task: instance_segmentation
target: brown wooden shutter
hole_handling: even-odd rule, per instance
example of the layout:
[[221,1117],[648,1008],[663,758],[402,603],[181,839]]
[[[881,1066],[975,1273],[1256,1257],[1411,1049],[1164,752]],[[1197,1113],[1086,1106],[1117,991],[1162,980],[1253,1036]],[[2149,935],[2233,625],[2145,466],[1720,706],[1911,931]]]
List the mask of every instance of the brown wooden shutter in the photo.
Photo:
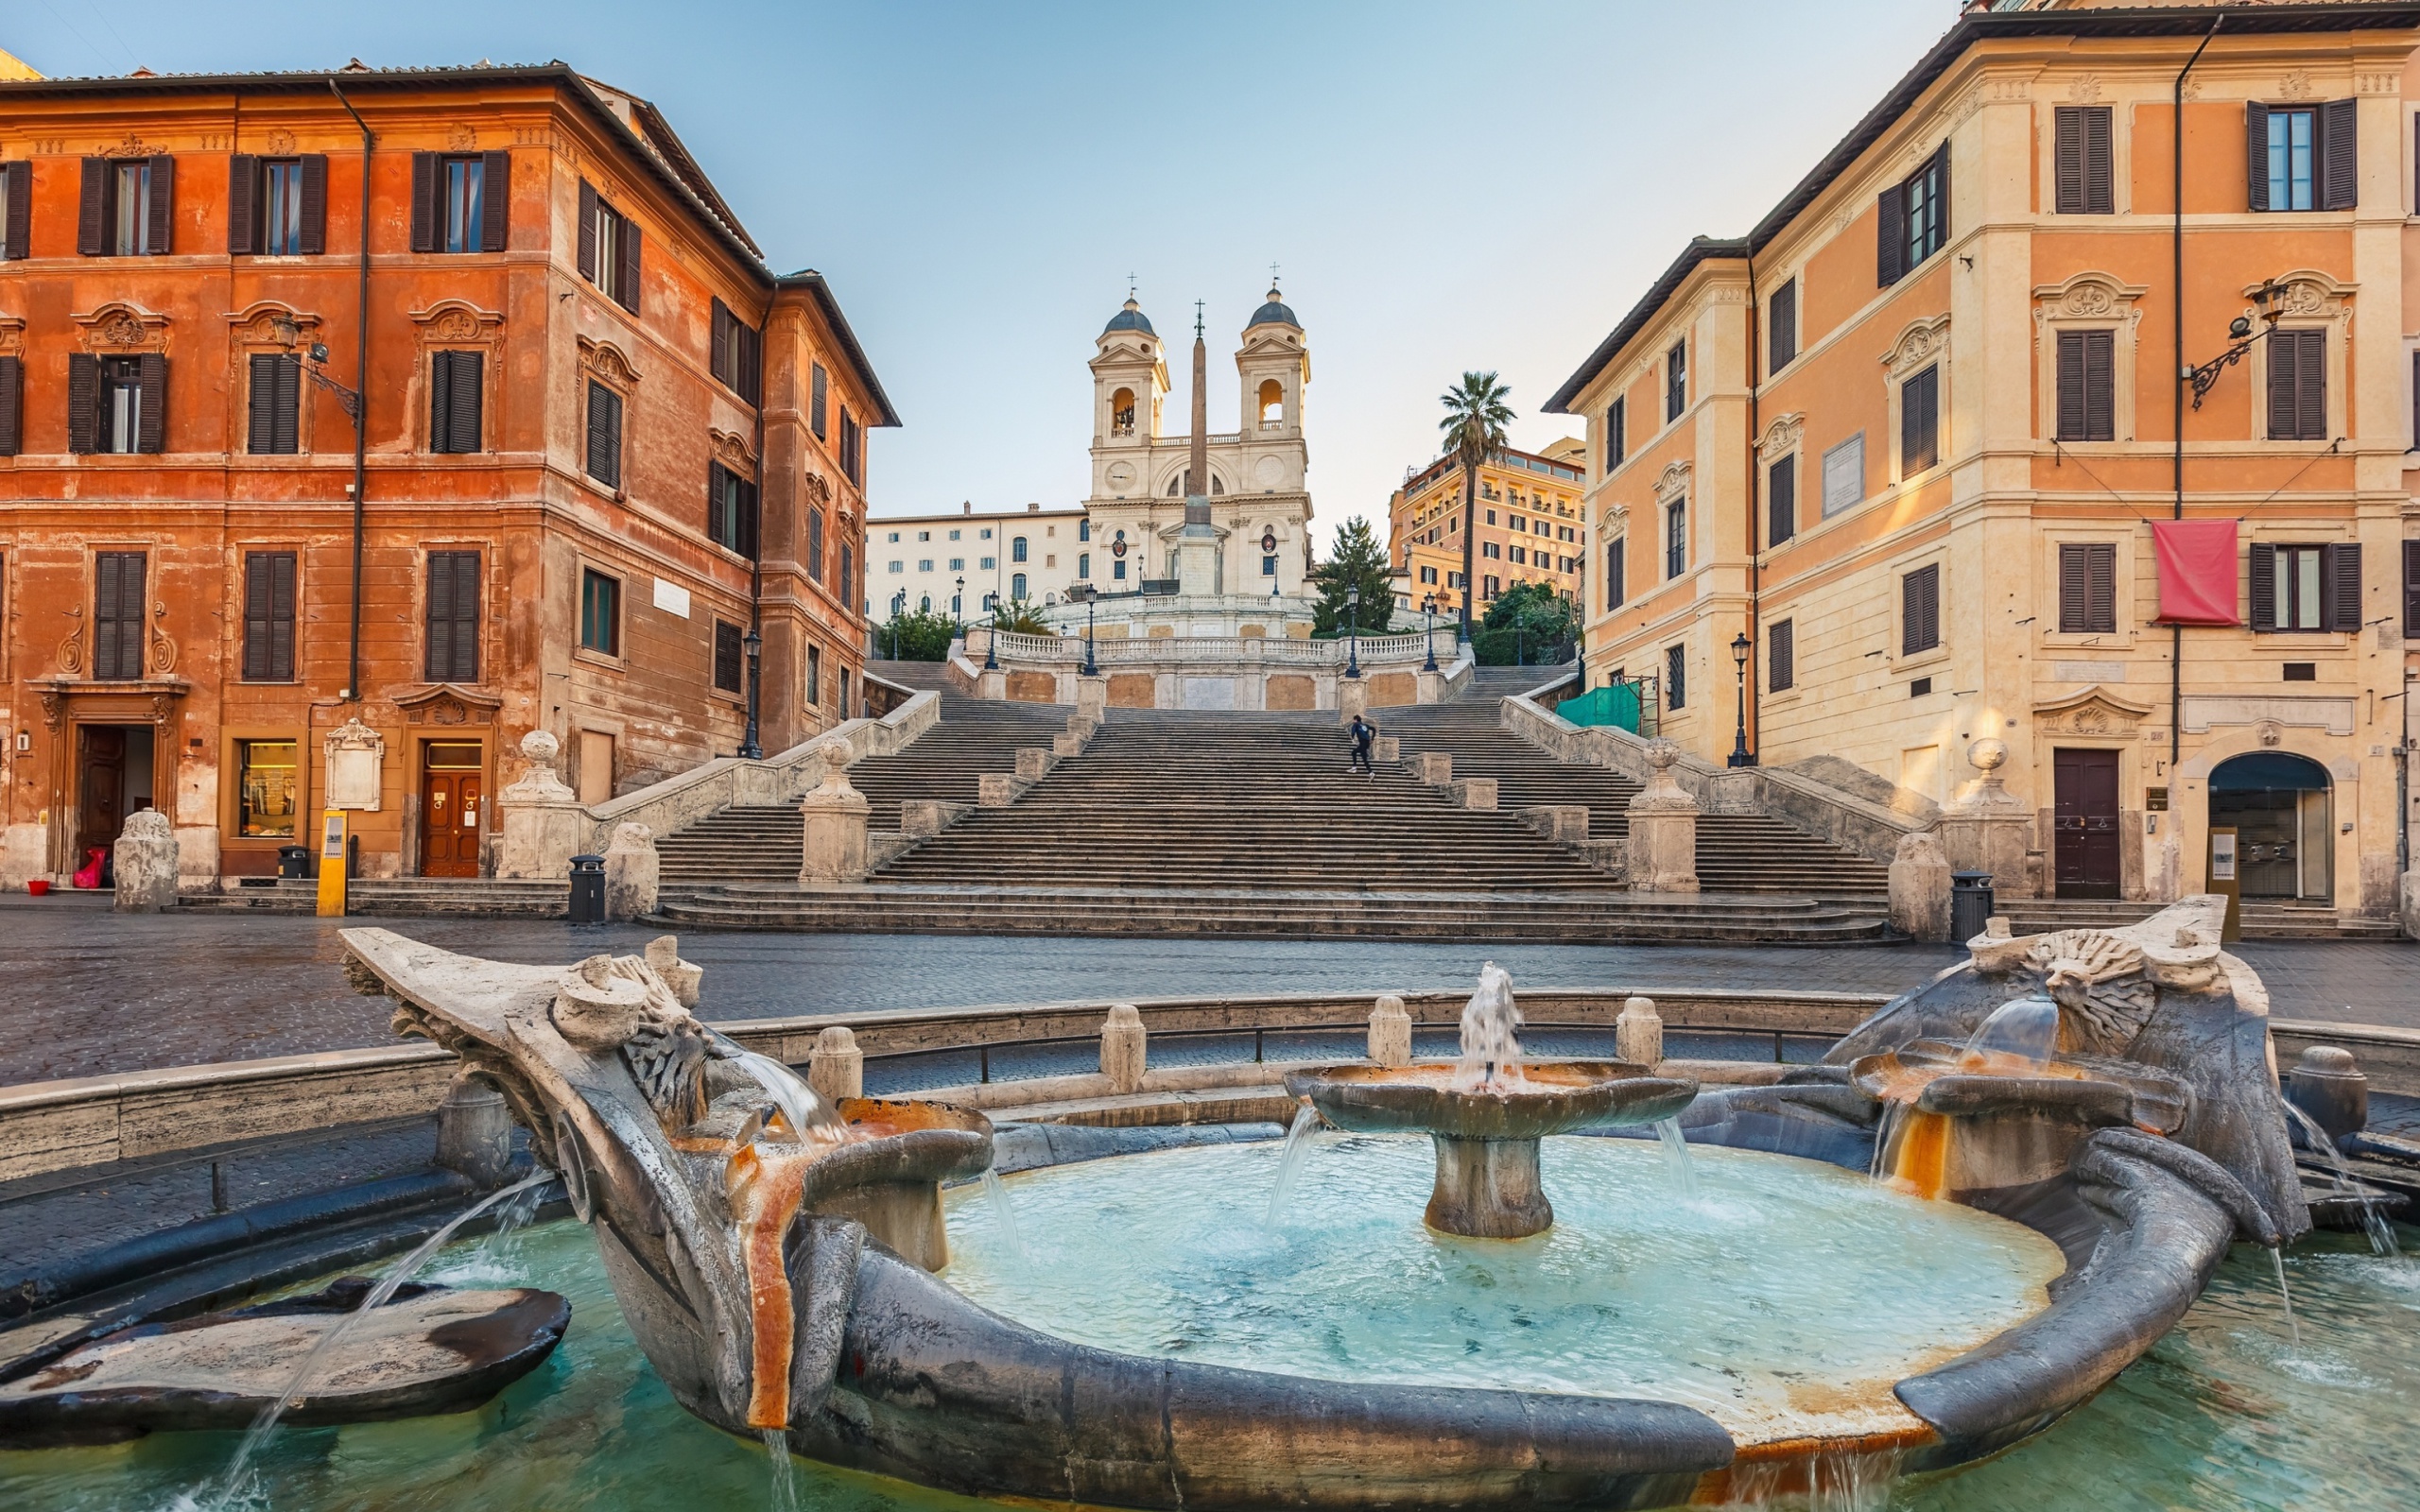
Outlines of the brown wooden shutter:
[[431,551],[427,557],[426,645],[426,680],[469,683],[478,681],[478,636],[480,553],[474,551]]
[[458,454],[473,454],[483,450],[484,352],[476,351],[460,351],[445,353],[451,380],[451,395],[447,412],[447,451]]
[[732,336],[730,328],[733,321],[728,308],[718,297],[711,301],[709,369],[712,375],[731,387],[735,387],[731,358]]
[[141,399],[135,450],[147,454],[164,454],[166,409],[167,358],[160,353],[145,353],[138,357],[138,378]]
[[1877,201],[1877,285],[1885,288],[1896,284],[1905,273],[1906,218],[1903,187],[1893,186],[1882,191]]
[[2084,214],[2106,215],[2114,214],[2114,145],[2113,110],[2109,107],[2085,107],[2083,145]]
[[828,384],[826,369],[819,363],[812,366],[810,389],[809,421],[811,430],[819,439],[828,439],[827,427],[827,404]]
[[2420,638],[2420,540],[2407,540],[2402,544],[2403,576],[2403,610],[2404,633],[2407,639]]
[[249,360],[249,419],[248,452],[256,455],[275,453],[273,414],[276,387],[276,371],[283,359],[279,353],[252,353]]
[[245,632],[242,677],[246,681],[289,681],[294,678],[296,554],[289,552],[249,552],[245,560]]
[[69,356],[68,421],[70,451],[77,454],[91,454],[98,451],[98,413],[100,384],[99,357],[91,354],[74,353]]
[[2113,177],[2112,110],[2107,107],[2057,107],[2055,124],[2054,177],[2056,211],[2061,214],[2111,214],[2114,209]]
[[2083,359],[2083,440],[2114,440],[2114,332],[2104,330],[2082,332]]
[[705,532],[709,539],[718,544],[731,545],[732,541],[726,539],[725,524],[725,505],[728,472],[720,463],[709,461]]
[[714,623],[713,679],[715,689],[736,694],[742,690],[743,640],[740,627],[718,620]]
[[231,255],[255,254],[260,250],[258,220],[261,173],[259,159],[254,154],[231,154],[229,176],[229,218],[228,249]]
[[641,232],[635,221],[626,216],[620,219],[617,244],[620,254],[620,267],[616,276],[614,297],[617,302],[633,314],[638,314],[640,306]]
[[1605,579],[1605,608],[1609,610],[1618,608],[1624,601],[1626,593],[1625,574],[1626,538],[1616,538],[1608,543],[1606,550]]
[[753,561],[758,558],[760,546],[759,533],[760,518],[758,486],[755,482],[743,480],[740,485],[741,504],[739,526],[741,537],[739,548],[742,555]]
[[824,511],[819,507],[811,507],[806,517],[806,569],[810,579],[819,583],[823,580],[825,520]]
[[2057,107],[2054,112],[2054,207],[2057,214],[2083,214],[2085,196],[2083,107]]
[[2115,633],[2117,627],[2116,545],[2109,542],[2088,543],[2086,550],[2087,586],[2086,609],[2089,631],[2096,633]]
[[272,430],[272,449],[281,455],[299,453],[299,422],[302,382],[300,358],[290,355],[282,355],[277,358],[273,375],[275,384]]
[[2296,412],[2294,435],[2305,439],[2327,439],[2328,428],[2325,380],[2326,335],[2324,330],[2294,332],[2295,378],[2294,390]]
[[2269,148],[2269,109],[2265,104],[2255,101],[2246,104],[2247,183],[2248,208],[2257,213],[2270,210],[2268,152]]
[[270,628],[270,575],[268,553],[248,553],[245,558],[244,607],[244,641],[242,658],[242,679],[249,681],[268,680],[268,646]]
[[2319,209],[2325,210],[2352,209],[2358,205],[2358,144],[2356,100],[2346,99],[2325,102],[2317,109],[2320,161]]
[[2323,548],[2323,627],[2328,630],[2358,633],[2362,627],[2361,573],[2361,545],[2357,543],[2333,543]]
[[[431,152],[416,152],[412,155],[409,247],[413,252],[430,252],[439,249],[441,233],[441,218],[438,214],[441,176],[439,170],[439,155]],[[364,171],[369,171],[365,161]]]
[[1945,139],[1934,153],[1934,232],[1930,245],[1935,248],[1945,247],[1951,239],[1954,230],[1951,219],[1951,157],[1949,141]]
[[22,451],[23,361],[20,356],[0,356],[0,455],[18,455]]
[[93,676],[99,680],[136,680],[143,677],[146,554],[142,552],[103,552],[95,555],[95,603]]
[[2275,585],[2275,548],[2271,544],[2255,542],[2249,548],[2249,587],[2251,628],[2256,631],[2273,631],[2278,628]]
[[1910,655],[1930,649],[1939,644],[1939,567],[1934,563],[1907,574],[1902,577],[1903,594],[1902,616],[1903,630],[1902,655]]
[[2089,629],[2087,545],[2080,543],[2062,543],[2059,547],[2059,631],[2064,634],[2084,633]]
[[1784,456],[1772,463],[1769,471],[1768,483],[1769,545],[1777,547],[1794,537],[1795,514],[1795,466],[1796,456]]
[[7,231],[5,244],[0,246],[0,257],[21,261],[28,256],[30,208],[30,194],[33,167],[30,160],[9,165],[6,175]]
[[586,470],[592,478],[610,487],[618,488],[621,446],[621,398],[600,384],[591,382],[589,392]]
[[109,159],[88,157],[81,160],[81,187],[79,202],[78,246],[80,256],[104,256],[107,250],[106,232],[112,217],[109,214],[115,180]]
[[580,277],[595,282],[597,276],[597,250],[596,219],[598,208],[598,198],[593,185],[582,180],[579,184],[577,266]]
[[744,395],[752,406],[761,407],[763,399],[764,356],[762,328],[743,327],[747,334],[745,367],[743,370]]
[[508,249],[510,194],[510,153],[505,150],[491,150],[482,154],[482,211],[478,243],[482,251],[500,252]]
[[148,159],[149,181],[148,225],[143,252],[152,255],[164,255],[173,251],[174,157],[161,153]]
[[2267,397],[2267,435],[2270,439],[2291,438],[2297,434],[2297,406],[2295,389],[2296,358],[2295,338],[2300,333],[2273,331],[2268,337]]
[[1932,468],[1939,461],[1938,415],[1938,368],[1928,368],[1903,382],[1901,388],[1902,431],[1901,460],[1903,477]]
[[2061,440],[2085,439],[2086,431],[2084,332],[2061,331],[2057,338],[2057,399],[2056,438]]
[[327,158],[325,154],[310,154],[301,158],[300,252],[304,255],[323,255],[326,249]]
[[439,351],[431,353],[430,369],[430,388],[431,402],[428,449],[434,453],[451,452],[451,412],[453,401],[453,368],[451,352]]
[[1768,627],[1767,639],[1770,692],[1787,691],[1794,686],[1794,621],[1785,620]]

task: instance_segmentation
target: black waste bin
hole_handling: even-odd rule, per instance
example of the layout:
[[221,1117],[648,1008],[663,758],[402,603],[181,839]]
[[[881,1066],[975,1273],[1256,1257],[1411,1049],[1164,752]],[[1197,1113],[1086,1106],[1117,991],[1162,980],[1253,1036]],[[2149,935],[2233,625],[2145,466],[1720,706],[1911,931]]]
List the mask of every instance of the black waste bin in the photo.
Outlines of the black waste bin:
[[605,890],[604,859],[600,854],[575,855],[571,862],[569,902],[567,918],[571,923],[603,923],[605,917],[604,894]]
[[278,876],[284,879],[302,879],[308,876],[309,848],[298,844],[278,847]]
[[1951,902],[1951,935],[1953,943],[1962,944],[1985,932],[1990,916],[1995,912],[1996,902],[1992,873],[1979,871],[1954,871]]

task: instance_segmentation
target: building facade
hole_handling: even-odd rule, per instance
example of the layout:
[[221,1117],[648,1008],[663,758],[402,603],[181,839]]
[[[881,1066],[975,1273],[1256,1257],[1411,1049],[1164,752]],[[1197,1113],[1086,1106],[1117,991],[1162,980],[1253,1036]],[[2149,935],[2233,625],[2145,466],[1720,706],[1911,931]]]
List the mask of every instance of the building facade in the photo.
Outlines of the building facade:
[[2409,827],[2399,800],[2420,552],[2411,468],[2420,339],[2404,290],[2413,252],[2416,10],[2409,6],[2234,6],[2111,13],[2091,5],[2011,12],[1974,8],[1749,236],[1691,244],[1549,404],[1588,420],[1587,513],[1600,534],[1585,638],[1589,679],[1656,678],[1665,734],[1719,762],[1738,736],[1765,765],[1839,756],[1930,801],[1992,802],[1985,765],[2031,820],[2028,860],[2003,892],[2166,900],[2232,878],[2247,896],[2377,915],[2394,908]]
[[[1574,438],[1535,454],[1507,448],[1478,470],[1473,564],[1480,607],[1515,583],[1545,582],[1575,600],[1581,595],[1588,555],[1586,519],[1582,499],[1585,443]],[[1458,461],[1450,455],[1410,473],[1389,501],[1389,538],[1398,574],[1397,610],[1417,613],[1432,594],[1440,620],[1460,615],[1465,479]]]
[[869,523],[868,613],[879,623],[900,612],[932,612],[968,621],[984,616],[989,600],[1021,601],[1041,609],[1069,600],[1077,585],[1092,580],[1095,552],[1088,518],[1082,509],[1047,509],[1034,502],[1016,511],[977,511],[969,502],[957,513],[880,516]]
[[655,109],[559,64],[545,67],[0,82],[0,713],[9,731],[0,877],[70,873],[145,803],[172,818],[188,884],[270,871],[323,806],[347,809],[362,874],[472,875],[493,868],[495,794],[522,774],[517,743],[533,728],[559,735],[581,797],[600,801],[746,744],[752,660],[759,665],[755,740],[776,750],[844,717],[861,676],[865,432],[894,418],[821,277],[777,277]]

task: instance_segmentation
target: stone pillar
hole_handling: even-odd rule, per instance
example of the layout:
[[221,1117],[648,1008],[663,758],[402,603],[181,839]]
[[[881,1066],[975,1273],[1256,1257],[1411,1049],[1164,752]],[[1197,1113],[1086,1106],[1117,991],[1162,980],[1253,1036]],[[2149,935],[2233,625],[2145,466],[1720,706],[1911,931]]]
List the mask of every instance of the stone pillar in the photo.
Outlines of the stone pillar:
[[1015,776],[1011,773],[983,773],[978,776],[978,806],[988,808],[1011,806],[1016,795]]
[[1945,807],[1937,828],[1942,849],[1952,870],[1991,872],[1996,898],[2031,897],[2033,889],[2026,857],[2034,816],[2025,801],[2007,792],[1996,771],[2008,759],[2007,746],[1996,738],[1975,740],[1967,749],[1967,761],[1983,775]]
[[1140,1091],[1147,1064],[1147,1035],[1134,1004],[1113,1005],[1101,1032],[1100,1067],[1116,1092],[1123,1094]]
[[1063,732],[1053,736],[1050,753],[1054,758],[1064,759],[1081,754],[1084,748],[1084,737],[1077,733]]
[[850,1028],[835,1025],[822,1028],[810,1054],[808,1086],[828,1104],[836,1107],[840,1099],[863,1097],[863,1056]]
[[1099,675],[1086,676],[1080,675],[1077,679],[1077,715],[1098,722],[1102,716],[1107,706],[1106,697],[1107,678]]
[[1374,739],[1374,761],[1380,764],[1394,764],[1401,762],[1401,736],[1380,735]]
[[1015,749],[1016,769],[1014,774],[1022,781],[1036,781],[1046,775],[1054,763],[1054,754],[1050,748],[1039,747],[1020,747]]
[[464,1176],[481,1190],[494,1190],[511,1179],[511,1117],[506,1101],[491,1082],[466,1068],[455,1075],[438,1112],[436,1164]]
[[1903,836],[1898,843],[1895,857],[1889,867],[1889,909],[1892,927],[1914,940],[1942,943],[1950,939],[1951,922],[1950,899],[1952,868],[1932,833],[1921,832]]
[[833,741],[823,782],[802,799],[803,850],[800,882],[802,886],[827,887],[861,881],[867,872],[868,801],[849,783],[846,767],[854,756],[849,742],[843,736]]
[[1648,785],[1628,802],[1628,868],[1632,891],[1646,893],[1695,893],[1701,889],[1695,868],[1696,821],[1700,807],[1672,777],[1670,769],[1680,757],[1679,747],[1659,737],[1648,743],[1646,757],[1652,770]]
[[568,877],[571,857],[582,850],[587,811],[555,769],[561,743],[549,732],[542,729],[529,731],[519,744],[522,755],[531,765],[528,772],[498,796],[502,833],[497,867],[498,877],[559,880]]
[[1619,1059],[1651,1069],[1663,1059],[1663,1024],[1652,999],[1634,994],[1627,998],[1616,1021],[1616,1053]]
[[1352,679],[1340,676],[1338,679],[1338,709],[1340,724],[1349,724],[1357,714],[1367,716],[1367,679]]
[[1417,781],[1426,785],[1443,786],[1452,781],[1452,757],[1450,752],[1418,752],[1412,758],[1412,770]]
[[1401,997],[1394,994],[1384,994],[1377,999],[1370,1019],[1368,1034],[1368,1058],[1378,1065],[1392,1067],[1407,1065],[1411,1059],[1412,1038],[1411,1021]]
[[1494,778],[1466,778],[1455,780],[1447,785],[1449,793],[1458,805],[1467,809],[1493,810],[1497,807],[1498,790],[1497,780]]
[[969,805],[936,799],[906,799],[901,804],[901,833],[913,838],[928,837],[942,832],[953,816],[951,810],[961,810]]
[[148,806],[129,816],[113,848],[114,906],[116,911],[145,913],[171,912],[176,908],[179,869],[179,846],[166,816]]
[[606,919],[617,922],[641,919],[654,912],[659,900],[661,863],[650,828],[635,821],[617,825],[604,856]]
[[702,969],[679,958],[677,936],[666,935],[651,939],[644,949],[644,960],[671,988],[677,1001],[684,1007],[694,1008],[699,1005]]

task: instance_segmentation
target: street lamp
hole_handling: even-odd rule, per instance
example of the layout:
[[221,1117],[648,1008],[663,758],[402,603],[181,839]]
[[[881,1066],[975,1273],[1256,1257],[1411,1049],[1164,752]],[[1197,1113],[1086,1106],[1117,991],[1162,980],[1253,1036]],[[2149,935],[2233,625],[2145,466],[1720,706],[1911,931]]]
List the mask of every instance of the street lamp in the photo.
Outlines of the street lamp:
[[[2208,390],[2212,387],[2222,370],[2241,360],[2255,342],[2273,329],[2285,311],[2283,301],[2287,287],[2272,279],[2251,292],[2256,309],[2232,319],[2227,333],[2232,346],[2207,363],[2187,369],[2181,376],[2191,383],[2194,410],[2199,410]],[[2256,312],[2267,327],[2256,335],[2252,316]]]
[[747,662],[748,689],[747,726],[743,743],[737,754],[747,759],[762,759],[763,753],[759,740],[759,693],[760,687],[762,638],[757,628],[752,626],[742,642]]
[[996,658],[997,614],[998,595],[995,592],[985,594],[985,608],[989,622],[987,626],[987,648],[985,671],[998,670]]
[[895,593],[891,605],[891,622],[890,627],[891,635],[891,651],[890,660],[896,662],[898,658],[899,621],[905,614],[907,595],[904,588]]
[[1088,582],[1080,588],[1087,608],[1087,631],[1085,639],[1085,660],[1083,675],[1089,678],[1098,675],[1095,650],[1095,610],[1098,590]]
[[1432,672],[1439,670],[1434,652],[1433,633],[1436,604],[1436,594],[1432,591],[1424,596],[1422,608],[1426,620],[1426,655],[1423,670]]
[[1357,585],[1348,587],[1346,601],[1349,617],[1349,653],[1348,667],[1344,675],[1350,679],[1357,679],[1361,676],[1357,663],[1357,607],[1360,600],[1359,589]]
[[1731,644],[1738,685],[1737,721],[1734,749],[1727,764],[1734,768],[1756,765],[1756,757],[1749,750],[1745,730],[1744,702],[1745,673],[1752,648],[1751,643],[1742,630]]
[[962,640],[964,629],[962,611],[962,600],[965,578],[961,574],[955,580],[955,588],[952,604],[952,610],[954,627],[959,638]]

